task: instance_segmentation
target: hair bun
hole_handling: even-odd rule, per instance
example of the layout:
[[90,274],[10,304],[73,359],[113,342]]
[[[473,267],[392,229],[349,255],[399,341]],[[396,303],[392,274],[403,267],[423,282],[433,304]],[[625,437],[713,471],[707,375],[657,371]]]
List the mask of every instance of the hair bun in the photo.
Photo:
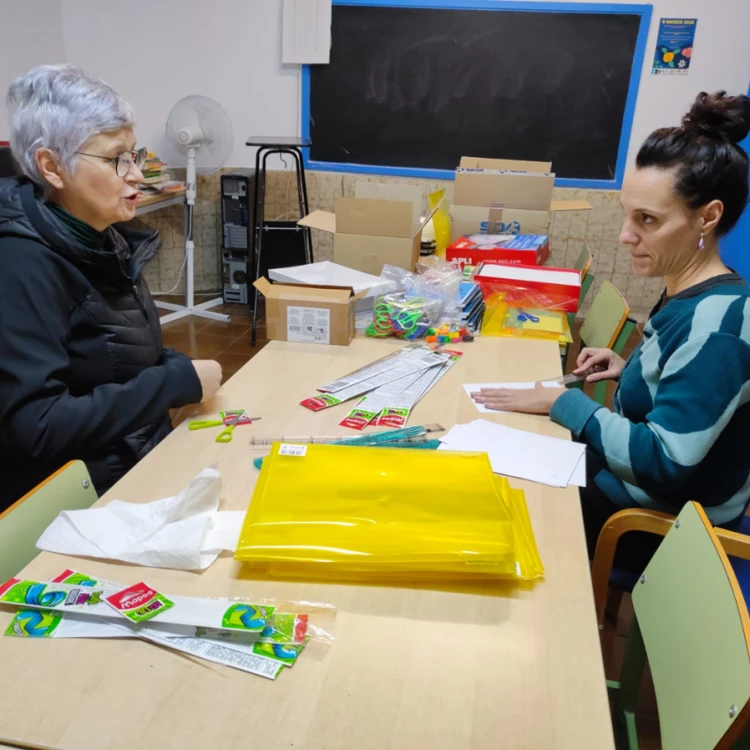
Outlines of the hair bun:
[[727,141],[734,144],[741,142],[750,132],[750,98],[744,95],[728,96],[724,90],[711,94],[702,91],[697,97],[688,114],[683,118],[682,126],[686,133],[698,136]]

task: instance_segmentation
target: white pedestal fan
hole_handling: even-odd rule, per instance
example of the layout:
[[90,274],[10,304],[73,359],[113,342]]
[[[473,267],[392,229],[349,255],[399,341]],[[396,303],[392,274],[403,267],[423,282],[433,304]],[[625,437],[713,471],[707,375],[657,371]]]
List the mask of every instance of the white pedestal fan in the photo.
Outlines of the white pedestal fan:
[[221,321],[229,321],[229,315],[213,312],[209,308],[223,304],[223,298],[219,297],[196,305],[194,296],[194,264],[193,215],[196,196],[196,174],[211,174],[223,166],[233,147],[233,132],[231,122],[225,110],[216,102],[208,97],[193,95],[181,99],[171,110],[166,125],[166,133],[169,146],[169,164],[181,163],[186,165],[186,208],[187,214],[185,244],[185,271],[186,277],[185,304],[181,305],[155,300],[156,306],[173,312],[160,318],[160,322],[164,324],[190,315]]

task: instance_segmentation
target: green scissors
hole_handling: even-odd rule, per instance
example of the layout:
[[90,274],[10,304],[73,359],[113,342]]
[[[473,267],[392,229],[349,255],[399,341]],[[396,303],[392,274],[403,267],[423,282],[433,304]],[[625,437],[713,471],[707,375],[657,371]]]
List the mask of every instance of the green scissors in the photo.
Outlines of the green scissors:
[[239,414],[229,422],[228,422],[225,428],[222,432],[218,434],[215,440],[220,443],[226,443],[231,442],[232,438],[232,434],[235,427],[238,423],[242,417],[242,414]]
[[397,331],[402,332],[408,336],[412,334],[416,329],[422,316],[422,310],[404,309],[396,314],[394,323],[394,327]]
[[377,336],[388,336],[394,330],[391,314],[391,308],[386,304],[381,302],[375,305],[374,312],[373,328]]
[[[227,422],[220,419],[216,420],[194,420],[189,423],[188,428],[192,431],[211,427],[222,426],[226,428],[216,437],[216,442],[231,442],[233,429],[238,424],[241,419],[245,418],[244,413],[240,413]],[[258,421],[261,417],[248,417],[250,422]]]

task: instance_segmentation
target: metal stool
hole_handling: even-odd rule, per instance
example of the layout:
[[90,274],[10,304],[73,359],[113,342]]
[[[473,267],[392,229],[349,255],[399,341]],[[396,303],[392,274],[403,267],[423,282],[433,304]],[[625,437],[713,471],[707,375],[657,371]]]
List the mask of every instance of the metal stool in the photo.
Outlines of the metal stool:
[[[304,245],[305,263],[312,263],[312,243],[310,229],[299,227],[295,221],[284,222],[274,221],[268,222],[265,218],[266,166],[268,157],[274,154],[290,156],[294,160],[296,178],[300,219],[308,214],[309,210],[303,158],[301,149],[309,147],[312,141],[308,138],[284,137],[258,137],[249,137],[245,145],[257,148],[255,163],[254,210],[254,225],[251,237],[251,260],[254,270],[253,282],[258,279],[261,273],[263,238],[264,232],[275,231],[292,231],[301,233]],[[258,309],[258,290],[254,288],[251,345],[255,346],[256,340]]]

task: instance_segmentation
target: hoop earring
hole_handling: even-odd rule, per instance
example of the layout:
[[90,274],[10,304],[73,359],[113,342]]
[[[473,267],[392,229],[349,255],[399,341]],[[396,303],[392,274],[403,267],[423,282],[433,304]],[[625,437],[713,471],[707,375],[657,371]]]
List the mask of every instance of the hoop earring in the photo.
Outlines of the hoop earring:
[[699,240],[698,247],[700,251],[703,251],[705,246],[704,238],[704,234],[702,231]]

